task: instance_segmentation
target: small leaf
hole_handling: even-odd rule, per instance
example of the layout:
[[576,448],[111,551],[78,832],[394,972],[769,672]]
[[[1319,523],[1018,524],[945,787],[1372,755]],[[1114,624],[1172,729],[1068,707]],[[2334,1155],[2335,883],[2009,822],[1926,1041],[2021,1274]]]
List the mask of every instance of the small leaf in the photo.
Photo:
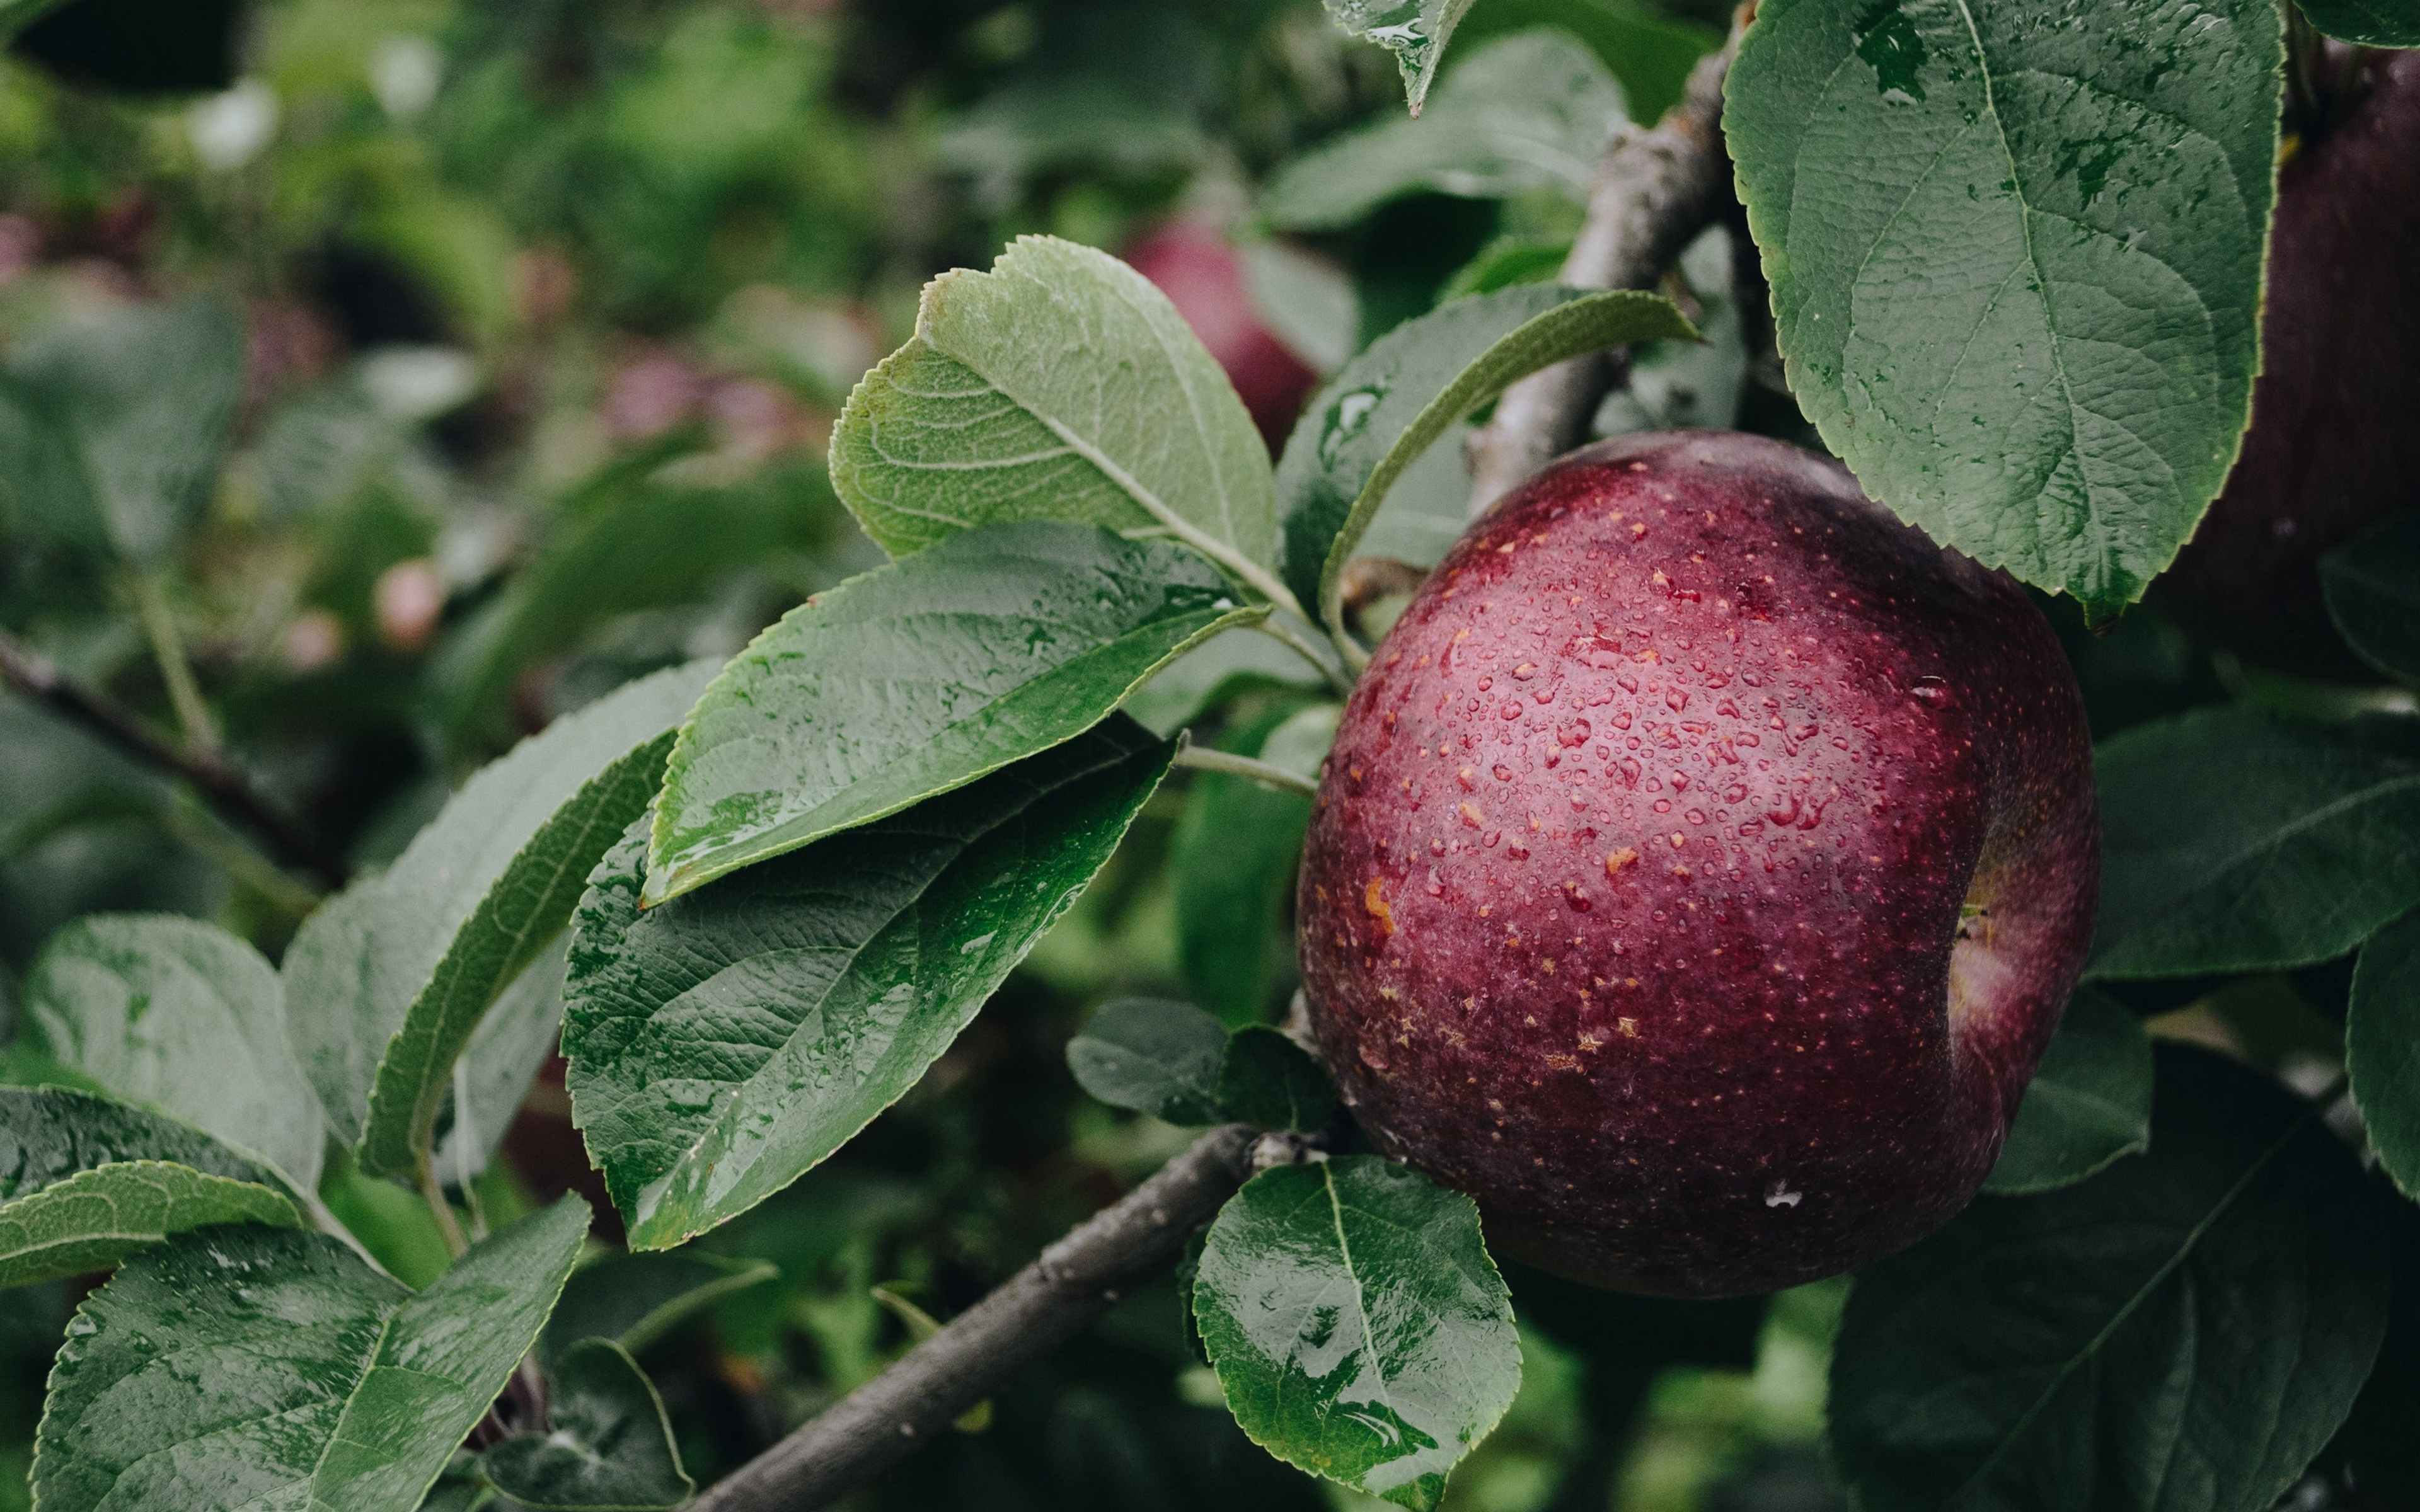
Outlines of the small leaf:
[[2386,926],[2363,946],[2355,967],[2346,1026],[2346,1062],[2350,1092],[2364,1118],[2370,1144],[2389,1176],[2405,1194],[2420,1200],[2420,912]]
[[275,969],[247,943],[209,924],[172,916],[88,916],[53,936],[28,972],[23,1009],[31,1044],[119,1098],[158,1107],[204,1132],[266,1160],[302,1191],[317,1186],[327,1135],[310,1083],[289,1046],[282,989]]
[[1094,1098],[1109,1105],[1141,1112],[1178,1125],[1206,1125],[1221,1119],[1218,1100],[1219,1068],[1228,1036],[1218,1019],[1188,1003],[1139,997],[1117,999],[1103,1005],[1066,1045],[1066,1061],[1078,1085]]
[[1318,672],[1298,654],[1266,634],[1233,631],[1218,634],[1169,663],[1129,697],[1123,708],[1137,721],[1163,737],[1171,736],[1234,699],[1251,691],[1311,690],[1322,687]]
[[2150,1043],[2134,1013],[2102,993],[2086,988],[2071,999],[2026,1092],[1998,1160],[1982,1187],[1985,1193],[2010,1196],[2049,1191],[2085,1180],[2121,1157],[2148,1149],[2154,1077]]
[[302,1220],[272,1173],[200,1132],[147,1111],[71,1090],[0,1088],[0,1288],[111,1269],[124,1257],[177,1233],[209,1225],[246,1222],[293,1227]]
[[1475,0],[1324,0],[1332,23],[1351,35],[1383,47],[1394,55],[1404,81],[1409,115],[1419,117],[1453,31]]
[[1218,1080],[1218,1101],[1224,1117],[1273,1130],[1311,1133],[1326,1128],[1340,1111],[1337,1092],[1325,1069],[1287,1034],[1267,1026],[1249,1026],[1234,1032],[1226,1044]]
[[610,1253],[576,1269],[538,1346],[543,1358],[552,1359],[584,1339],[608,1338],[637,1356],[685,1322],[727,1296],[774,1278],[780,1271],[768,1261],[735,1259],[692,1247],[664,1253]]
[[2218,0],[2196,6],[1979,4],[1967,0],[1781,0],[1759,6],[1728,77],[1725,134],[1766,274],[1792,393],[1870,495],[1944,544],[2046,590],[2072,594],[2097,618],[2134,601],[2189,537],[2235,460],[2260,361],[2257,325],[2279,137],[2282,28],[2273,0]]
[[1271,224],[1294,230],[1332,230],[1357,224],[1383,203],[1412,192],[1429,191],[1472,198],[1499,198],[1544,188],[1584,197],[1610,136],[1626,123],[1623,90],[1594,52],[1559,29],[1541,28],[1504,38],[1474,50],[1437,90],[1424,120],[1386,120],[1325,142],[1289,162],[1269,183],[1261,208]]
[[2420,7],[2412,0],[2297,0],[2298,8],[2319,31],[2343,40],[2365,45],[2397,48],[2420,47]]
[[1438,293],[1437,301],[1440,306],[1466,298],[1521,285],[1555,283],[1574,246],[1570,239],[1507,234],[1491,242],[1451,276]]
[[1448,428],[1522,377],[1559,361],[1587,352],[1654,338],[1692,338],[1697,332],[1668,300],[1637,291],[1587,291],[1532,285],[1460,301],[1398,326],[1348,364],[1313,398],[1287,443],[1276,475],[1284,516],[1286,578],[1296,594],[1335,627],[1341,626],[1340,574],[1394,481]]
[[761,635],[714,680],[682,728],[666,771],[653,834],[644,904],[649,907],[733,872],[908,807],[1053,746],[1099,722],[1157,669],[1217,631],[1264,617],[1265,609],[1240,603],[1226,580],[1196,553],[1166,541],[1127,541],[1096,527],[1032,520],[965,532],[811,598]]
[[[443,1133],[434,1158],[437,1173],[451,1185],[466,1171],[474,1175],[487,1169],[542,1068],[559,1044],[568,935],[561,933],[497,997],[457,1062],[443,1114]],[[468,1111],[461,1094],[468,1090]]]
[[[1233,774],[1203,771],[1193,777],[1171,842],[1169,868],[1174,895],[1179,964],[1191,995],[1230,1026],[1263,1021],[1278,993],[1292,983],[1294,948],[1286,913],[1311,809],[1310,796]],[[1338,706],[1326,704],[1295,711],[1282,705],[1231,731],[1218,744],[1220,749],[1260,758],[1314,781],[1337,724]]]
[[713,668],[702,661],[643,679],[550,726],[473,777],[382,876],[353,886],[305,921],[284,963],[287,997],[312,1010],[294,1018],[290,1030],[337,1133],[359,1146],[362,1167],[372,1175],[410,1172],[430,1142],[437,1116],[451,1089],[453,1065],[491,1003],[566,921],[585,874],[654,795],[675,725],[696,700]]
[[1373,1156],[1352,1156],[1263,1171],[1226,1205],[1208,1232],[1196,1280],[1194,1309],[1201,1335],[1237,1422],[1254,1441],[1289,1464],[1419,1512],[1436,1506],[1449,1473],[1499,1421],[1520,1384],[1520,1350],[1508,1292],[1481,1241],[1475,1204],[1408,1169]]
[[598,867],[576,915],[564,1040],[575,1118],[640,1250],[671,1247],[747,1210],[817,1165],[911,1087],[1103,864],[1169,766],[1173,748],[1114,718],[1061,746],[896,816],[846,832],[642,913],[637,906],[647,825],[637,824]]
[[2102,746],[2095,755],[2103,825],[2103,872],[2095,946],[2087,975],[2102,980],[2133,980],[2284,968],[2336,958],[2420,901],[2420,764],[2364,746],[2340,732],[2287,722],[2241,707],[2206,710],[2136,728]]
[[245,336],[236,310],[217,298],[200,296],[171,304],[130,305],[69,320],[15,347],[0,378],[0,473],[23,517],[54,538],[142,563],[157,563],[171,551],[205,507],[215,486],[242,383]]
[[101,1512],[105,1508],[292,1506],[360,1512],[413,1512],[537,1335],[585,1237],[589,1212],[573,1196],[488,1238],[416,1295],[370,1269],[333,1238],[255,1227],[209,1228],[134,1258],[80,1308],[53,1370],[32,1472],[36,1500],[48,1512]]
[[2420,683],[2420,513],[2410,513],[2393,519],[2322,558],[2320,573],[2327,608],[2351,648],[2378,671],[2407,682]]
[[956,270],[925,285],[915,337],[861,380],[834,432],[830,455],[834,486],[869,534],[894,557],[913,552],[960,530],[1019,519],[1058,518],[1125,532],[1162,529],[1246,576],[1275,553],[1275,522],[1265,448],[1233,386],[1165,296],[1130,268],[1103,253],[1046,237],[1016,240],[986,274]]
[[[891,1287],[870,1288],[870,1295],[907,1328],[912,1345],[920,1345],[942,1332],[943,1325],[898,1289]],[[990,1398],[985,1398],[954,1418],[952,1425],[961,1432],[979,1433],[987,1430],[993,1419],[994,1408]]]
[[548,1430],[515,1434],[487,1448],[480,1457],[481,1473],[490,1485],[517,1504],[549,1512],[665,1512],[683,1504],[696,1489],[683,1467],[660,1398],[645,1374],[619,1343],[592,1337],[571,1348],[548,1371]]
[[1859,1504],[1875,1512],[1993,1512],[2071,1506],[2106,1512],[2267,1512],[2344,1420],[2377,1355],[2386,1323],[2389,1287],[2381,1213],[2365,1208],[2382,1197],[2319,1119],[2265,1078],[2205,1052],[2164,1046],[2151,1148],[2080,1184],[2041,1196],[1980,1198],[1936,1236],[1860,1273],[1841,1325],[1830,1390],[1833,1450]]

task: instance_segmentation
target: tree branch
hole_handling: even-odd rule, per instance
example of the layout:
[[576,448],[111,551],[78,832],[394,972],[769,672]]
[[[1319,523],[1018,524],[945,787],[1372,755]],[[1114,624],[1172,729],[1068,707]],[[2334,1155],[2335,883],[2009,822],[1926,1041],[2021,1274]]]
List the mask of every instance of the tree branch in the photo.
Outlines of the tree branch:
[[217,753],[180,748],[158,735],[132,713],[67,675],[46,656],[0,631],[0,681],[144,765],[190,785],[223,818],[263,841],[280,862],[311,874],[331,887],[343,886],[347,869],[253,787],[241,772]]
[[1212,1130],[1130,1193],[1064,1236],[1000,1288],[876,1378],[697,1497],[689,1512],[757,1512],[825,1506],[898,1461],[1004,1384],[1022,1366],[1074,1336],[1115,1304],[1120,1289],[1166,1271],[1179,1258],[1188,1235],[1208,1221],[1253,1171],[1258,1131],[1233,1123]]
[[[1696,65],[1680,100],[1652,131],[1627,130],[1607,148],[1576,240],[1559,274],[1564,285],[1592,288],[1652,288],[1686,245],[1719,217],[1731,193],[1731,176],[1721,131],[1723,83],[1738,40],[1736,29],[1730,43]],[[1493,421],[1470,438],[1466,454],[1473,480],[1471,513],[1475,516],[1554,458],[1583,441],[1597,407],[1619,380],[1621,367],[1612,354],[1591,354],[1549,367],[1512,386],[1499,400]]]

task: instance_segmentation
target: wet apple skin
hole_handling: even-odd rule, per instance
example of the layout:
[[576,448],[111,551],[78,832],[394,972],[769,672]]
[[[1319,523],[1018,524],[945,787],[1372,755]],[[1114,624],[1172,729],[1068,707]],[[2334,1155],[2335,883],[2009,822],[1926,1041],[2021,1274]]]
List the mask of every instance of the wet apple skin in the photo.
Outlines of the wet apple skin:
[[1564,1275],[1620,1289],[1691,1297],[1761,1292],[1838,1273],[1911,1243],[1962,1208],[1984,1178],[2082,965],[2098,890],[2098,823],[2082,702],[2051,627],[2012,583],[1933,545],[1867,501],[1837,463],[1760,437],[1679,432],[1626,438],[1575,453],[1504,499],[1448,556],[1373,655],[1325,771],[1298,884],[1302,963],[1312,1026],[1359,1123],[1381,1149],[1478,1198],[1498,1248]]

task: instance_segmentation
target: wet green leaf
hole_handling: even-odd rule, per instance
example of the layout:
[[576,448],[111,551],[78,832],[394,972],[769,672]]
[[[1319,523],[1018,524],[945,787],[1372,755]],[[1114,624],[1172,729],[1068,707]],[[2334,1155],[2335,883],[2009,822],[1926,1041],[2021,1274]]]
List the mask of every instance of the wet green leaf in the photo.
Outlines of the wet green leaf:
[[[243,380],[244,332],[235,309],[214,297],[199,296],[173,303],[129,305],[71,318],[14,347],[0,380],[0,490],[25,521],[47,534],[89,549],[149,564],[165,557],[206,506],[218,474]],[[0,11],[0,33],[15,29],[8,11]]]
[[288,1001],[310,1007],[293,1019],[292,1034],[338,1134],[358,1144],[363,1169],[374,1175],[411,1171],[430,1142],[437,1115],[451,1090],[453,1065],[499,993],[524,969],[566,920],[588,871],[652,798],[675,726],[707,682],[713,665],[702,662],[644,678],[562,719],[473,776],[383,875],[355,885],[307,919],[287,954],[284,973]]
[[2136,599],[2189,536],[2234,462],[2259,363],[2257,317],[2279,132],[2281,21],[2272,0],[2224,0],[2198,6],[1974,4],[1969,0],[1778,0],[1760,7],[1729,76],[1725,126],[1752,233],[1761,250],[1792,393],[1870,494],[1943,543],[2104,615]]
[[2040,1196],[1979,1199],[1938,1235],[1860,1273],[1840,1329],[1831,1389],[1832,1448],[1861,1505],[1878,1512],[2024,1512],[2050,1506],[2102,1512],[2267,1512],[2344,1420],[2376,1357],[2387,1320],[2388,1279],[2380,1190],[2365,1182],[2350,1154],[2314,1114],[2262,1076],[2202,1051],[2164,1046],[2150,1149],[2075,1186]]
[[301,1217],[271,1171],[197,1130],[148,1111],[85,1093],[60,1089],[0,1088],[0,1288],[109,1269],[126,1257],[175,1234],[209,1225],[246,1222],[298,1227]]
[[660,1398],[647,1377],[621,1344],[592,1337],[572,1347],[548,1371],[548,1428],[512,1435],[486,1449],[479,1458],[484,1478],[517,1504],[547,1512],[666,1512],[687,1501],[696,1488],[683,1468]]
[[27,976],[24,993],[25,1027],[31,1045],[119,1098],[155,1107],[266,1161],[302,1191],[316,1187],[324,1155],[325,1129],[309,1081],[289,1045],[282,988],[275,969],[247,943],[207,923],[167,915],[88,916],[52,936]]
[[1100,868],[1168,767],[1173,748],[1116,717],[1063,744],[968,786],[642,912],[637,905],[647,828],[636,825],[598,867],[575,919],[564,1044],[576,1119],[640,1249],[671,1247],[751,1208],[819,1163],[911,1087]]
[[418,1294],[373,1272],[336,1241],[320,1235],[254,1227],[207,1229],[136,1257],[81,1307],[53,1372],[32,1472],[36,1497],[47,1512],[100,1512],[105,1508],[292,1506],[360,1512],[413,1512],[536,1336],[584,1239],[590,1214],[574,1196],[485,1240]]
[[965,532],[811,598],[764,633],[717,677],[679,732],[657,810],[644,902],[650,906],[734,872],[955,788],[1073,736],[1107,717],[1159,667],[1218,631],[1263,617],[1200,555],[1167,541],[1127,541],[1094,526],[1031,520]]
[[595,1258],[575,1271],[539,1344],[542,1356],[555,1358],[583,1339],[608,1338],[636,1355],[726,1296],[770,1280],[780,1273],[770,1261],[737,1259],[692,1247],[665,1252],[615,1252]]
[[2096,762],[2104,835],[2101,905],[2089,976],[2111,980],[2271,969],[2316,963],[2346,954],[2380,927],[2420,903],[2420,764],[2362,745],[2342,732],[2278,720],[2251,708],[2206,710],[2138,727],[2098,748]]
[[1339,576],[1398,476],[1450,426],[1530,372],[1575,355],[1654,338],[1692,338],[1697,332],[1668,300],[1637,291],[1584,291],[1551,285],[1526,285],[1459,301],[1401,325],[1351,362],[1314,396],[1286,444],[1276,476],[1284,519],[1286,579],[1297,595],[1334,626],[1340,625]]
[[1473,198],[1499,198],[1528,190],[1551,189],[1584,197],[1609,138],[1626,120],[1622,87],[1592,51],[1561,30],[1542,28],[1492,41],[1473,51],[1440,85],[1423,119],[1382,121],[1330,140],[1295,158],[1275,176],[1263,197],[1262,212],[1273,224],[1296,230],[1329,230],[1354,224],[1388,199],[1427,190]]
[[1203,549],[1232,570],[1248,572],[1274,556],[1276,531],[1265,447],[1226,377],[1165,296],[1131,269],[1106,254],[1047,237],[1016,239],[986,273],[956,270],[925,285],[915,338],[871,371],[853,393],[831,440],[831,473],[840,496],[877,543],[898,557],[977,525],[1032,518],[1067,519],[1124,532],[1161,530]]
[[1404,82],[1409,114],[1419,117],[1454,29],[1475,0],[1324,0],[1332,23],[1352,36],[1383,47],[1394,55]]
[[2347,641],[2364,659],[2382,672],[2408,682],[2420,683],[2420,513],[2410,513],[2393,519],[2328,555],[2321,563],[2320,575],[2328,609]]
[[1226,1043],[1218,1077],[1218,1103],[1224,1117],[1272,1130],[1311,1133],[1328,1126],[1340,1109],[1334,1084],[1314,1057],[1282,1031],[1267,1026],[1249,1026],[1235,1031]]
[[2371,1147],[2388,1174],[2406,1194],[2420,1199],[2420,914],[2411,914],[2383,929],[2363,945],[2354,973],[2346,1026],[2346,1064],[2352,1098],[2362,1112]]
[[1078,1085],[1091,1096],[1112,1106],[1134,1110],[1180,1125],[1204,1125],[1219,1121],[1218,1075],[1228,1034],[1218,1019],[1190,1004],[1163,999],[1120,998],[1102,1005],[1066,1046],[1066,1061]]
[[2133,1012],[2105,995],[2087,987],[2073,996],[2026,1092],[1999,1158],[1982,1187],[1985,1193],[2009,1196],[2048,1191],[2082,1180],[2122,1157],[2148,1148],[2153,1093],[2153,1064],[2149,1041]]
[[1365,1154],[1264,1171],[1227,1204],[1208,1232],[1196,1280],[1193,1306],[1201,1335],[1237,1422],[1253,1440],[1287,1463],[1419,1512],[1436,1506],[1449,1473],[1500,1420],[1520,1383],[1520,1351],[1508,1292],[1481,1241],[1476,1206],[1405,1167]]
[[2298,8],[2320,32],[2347,41],[2367,45],[2398,48],[2420,47],[2420,7],[2410,0],[2297,0]]

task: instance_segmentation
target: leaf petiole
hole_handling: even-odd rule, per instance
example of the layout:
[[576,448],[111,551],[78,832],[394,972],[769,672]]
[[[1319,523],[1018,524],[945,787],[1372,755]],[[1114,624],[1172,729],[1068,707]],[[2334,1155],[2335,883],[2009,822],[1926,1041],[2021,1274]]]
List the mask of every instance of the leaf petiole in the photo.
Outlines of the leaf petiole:
[[1314,797],[1318,791],[1317,784],[1295,773],[1268,763],[1188,742],[1180,747],[1175,758],[1175,765],[1246,777],[1268,786]]

